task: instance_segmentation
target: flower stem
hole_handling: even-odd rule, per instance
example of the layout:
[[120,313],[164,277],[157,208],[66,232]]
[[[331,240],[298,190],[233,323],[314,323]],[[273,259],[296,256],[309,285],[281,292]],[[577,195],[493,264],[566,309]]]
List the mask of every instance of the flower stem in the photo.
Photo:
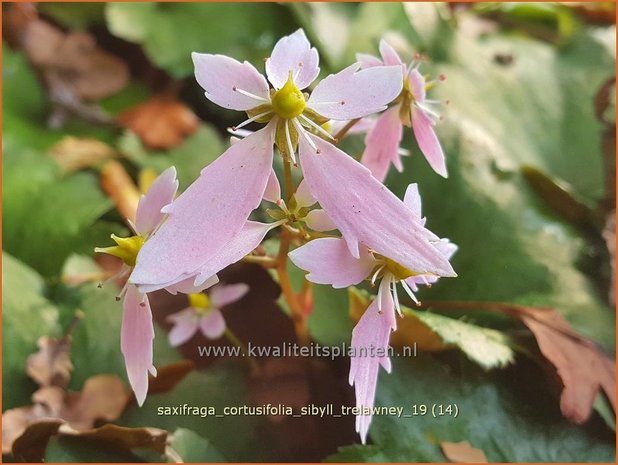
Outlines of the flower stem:
[[361,120],[361,118],[357,118],[352,120],[351,120],[341,129],[335,134],[334,138],[337,142],[341,140],[348,132],[349,130]]
[[242,353],[246,355],[247,361],[252,371],[252,372],[256,373],[260,371],[260,367],[256,360],[248,355],[249,353],[247,346],[228,328],[226,327],[224,334],[227,339],[234,345],[240,349]]

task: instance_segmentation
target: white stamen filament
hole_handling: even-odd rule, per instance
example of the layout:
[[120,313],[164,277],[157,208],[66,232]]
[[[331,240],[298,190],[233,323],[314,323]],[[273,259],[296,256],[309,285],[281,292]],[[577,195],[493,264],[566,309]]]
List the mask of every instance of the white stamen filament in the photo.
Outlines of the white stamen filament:
[[270,111],[264,112],[248,119],[244,121],[238,125],[232,127],[232,130],[235,131],[241,128],[254,121],[270,114],[274,112],[271,109]]
[[331,140],[335,142],[336,142],[336,139],[329,133],[325,129],[318,125],[302,114],[301,113],[300,117],[303,121],[310,125],[313,128],[320,133],[324,135]]
[[435,122],[441,119],[441,116],[437,113],[425,105],[417,102],[416,101],[415,105],[428,115]]
[[384,269],[386,265],[383,265],[379,267],[372,276],[371,281],[372,286],[375,285],[375,282],[379,273]]
[[401,284],[403,288],[409,296],[416,304],[418,306],[420,306],[420,302],[419,301],[414,294],[408,285],[403,279],[401,282]]
[[391,280],[391,292],[393,297],[395,308],[400,316],[403,316],[401,310],[397,292],[395,280]]
[[256,95],[235,86],[232,89],[237,92],[261,102],[269,102],[270,100]]
[[298,132],[306,139],[309,144],[316,152],[316,153],[320,153],[316,146],[315,144],[307,133],[297,120],[298,119],[294,119],[292,120]]
[[295,167],[296,165],[297,167],[296,157],[295,159],[294,149],[291,141],[291,137],[289,127],[289,121],[291,120],[285,120],[285,133],[287,146],[289,154],[290,157]]

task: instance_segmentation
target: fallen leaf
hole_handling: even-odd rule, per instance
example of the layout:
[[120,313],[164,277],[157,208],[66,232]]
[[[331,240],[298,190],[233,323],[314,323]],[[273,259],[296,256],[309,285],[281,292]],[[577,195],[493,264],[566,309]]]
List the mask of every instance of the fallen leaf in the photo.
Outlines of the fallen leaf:
[[442,451],[447,459],[451,462],[456,463],[487,463],[488,461],[483,451],[474,447],[467,441],[463,441],[458,443],[448,442],[442,442],[441,447]]
[[24,31],[30,23],[38,19],[38,14],[34,3],[27,2],[11,3],[10,6],[5,6],[2,11],[2,33],[3,37],[12,48],[18,48],[21,42]]
[[116,157],[118,154],[112,147],[96,139],[78,138],[71,136],[66,136],[50,149],[50,154],[61,167],[65,174],[77,171],[82,169],[95,167],[107,160]]
[[552,309],[541,309],[525,307],[517,310],[517,315],[522,321],[533,333],[543,355],[554,367],[563,387],[560,398],[560,407],[564,416],[571,421],[578,424],[584,423],[590,417],[595,399],[601,390],[606,394],[615,412],[616,406],[616,378],[615,361],[609,358],[600,352],[596,345],[574,332],[564,318]]
[[109,424],[97,428],[79,431],[72,428],[61,420],[53,419],[42,419],[28,425],[23,434],[14,441],[12,450],[13,456],[17,459],[29,462],[43,462],[45,450],[51,437],[57,435],[81,438],[100,441],[101,447],[113,447],[127,450],[136,449],[149,449],[161,454],[165,452],[168,432],[164,430],[146,427],[138,428],[130,428]]
[[[10,454],[14,443],[16,439],[22,436],[28,427],[43,418],[50,416],[51,414],[46,406],[38,404],[6,410],[2,415],[2,450],[3,454]],[[62,420],[56,420],[56,422],[62,422]]]
[[118,162],[114,160],[110,160],[101,168],[100,175],[101,186],[104,191],[112,200],[121,216],[133,222],[135,221],[135,216],[140,197],[140,193],[123,166]]
[[129,80],[129,72],[127,64],[122,60],[98,47],[94,38],[91,34],[83,32],[73,32],[65,33],[60,29],[42,20],[37,20],[29,23],[25,29],[21,45],[24,51],[33,64],[40,69],[51,93],[57,96],[63,93],[67,93],[80,100],[98,100],[117,93],[127,85]]
[[124,127],[130,129],[139,136],[146,147],[153,149],[170,149],[180,144],[184,138],[197,130],[199,123],[197,116],[183,103],[168,94],[159,94],[153,96],[147,101],[122,113],[118,118],[118,122]]
[[48,336],[44,336],[38,339],[39,351],[29,356],[27,360],[26,371],[31,378],[41,386],[58,386],[63,388],[68,385],[73,367],[70,358],[70,351],[71,345],[70,338],[66,337],[58,339]]

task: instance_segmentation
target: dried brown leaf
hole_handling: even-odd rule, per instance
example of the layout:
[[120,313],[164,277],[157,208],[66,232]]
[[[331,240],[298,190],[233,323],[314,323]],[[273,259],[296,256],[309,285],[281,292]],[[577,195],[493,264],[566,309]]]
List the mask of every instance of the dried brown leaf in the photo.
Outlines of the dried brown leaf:
[[54,386],[65,387],[68,385],[73,367],[70,357],[70,351],[71,345],[70,338],[65,337],[58,339],[48,336],[44,336],[38,339],[39,350],[28,357],[26,367],[27,374],[36,382],[41,386]]
[[114,203],[119,213],[125,218],[133,222],[135,221],[136,212],[140,197],[140,193],[123,166],[118,162],[114,160],[110,160],[101,168],[100,175],[100,179],[101,187]]
[[147,101],[122,113],[118,118],[118,122],[123,126],[135,132],[146,146],[152,149],[170,149],[180,144],[185,137],[193,133],[198,127],[199,121],[195,114],[183,103],[168,94],[159,94],[152,97]]
[[615,412],[616,404],[616,378],[615,361],[607,357],[597,348],[595,344],[573,331],[567,321],[554,310],[525,307],[517,309],[516,314],[533,333],[542,353],[555,369],[558,377],[563,387],[560,399],[560,407],[563,415],[572,422],[580,424],[588,420],[591,414],[594,402],[599,391],[603,391],[608,398]]
[[2,450],[3,454],[7,454],[11,453],[13,445],[16,439],[23,435],[29,425],[51,415],[50,410],[44,405],[36,404],[31,406],[21,407],[5,411],[2,415]]
[[459,443],[447,442],[442,442],[441,445],[442,452],[449,461],[455,463],[487,463],[488,461],[483,451],[474,447],[467,441],[457,442]]
[[110,146],[96,139],[78,138],[70,136],[66,136],[50,149],[50,154],[58,163],[61,166],[64,173],[69,173],[83,169],[95,167],[105,161],[117,156],[117,152]]

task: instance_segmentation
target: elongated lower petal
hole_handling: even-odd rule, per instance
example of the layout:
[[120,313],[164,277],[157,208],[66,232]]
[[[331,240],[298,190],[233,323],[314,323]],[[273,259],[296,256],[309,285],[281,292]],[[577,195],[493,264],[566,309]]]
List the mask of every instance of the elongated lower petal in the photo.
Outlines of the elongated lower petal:
[[386,109],[386,105],[396,98],[402,90],[403,81],[401,68],[397,66],[380,66],[364,69],[359,71],[360,65],[356,63],[333,75],[328,76],[317,85],[307,102],[307,106],[326,118],[338,120],[347,120],[363,117]]
[[304,139],[300,139],[299,152],[305,179],[315,197],[343,235],[353,256],[359,257],[359,243],[409,269],[419,273],[430,273],[442,276],[457,276],[449,263],[427,238],[433,234],[421,225],[404,203],[388,190],[385,186],[372,176],[369,170],[329,143],[317,137],[310,136],[320,152],[318,155]]
[[236,284],[221,284],[213,288],[210,292],[209,296],[213,307],[219,308],[237,301],[244,297],[249,290],[249,286],[244,283],[240,283]]
[[401,172],[401,165],[399,151],[399,147],[403,134],[403,127],[399,115],[399,104],[385,111],[380,117],[375,124],[367,134],[365,141],[366,147],[360,162],[365,166],[370,169],[374,177],[380,181],[383,182],[386,177],[390,163],[395,164]]
[[419,147],[432,168],[436,173],[444,177],[448,177],[444,154],[440,143],[433,128],[433,124],[431,120],[421,109],[415,108],[412,113],[412,127]]
[[148,390],[148,372],[155,372],[153,361],[153,340],[155,336],[150,305],[147,296],[140,294],[134,286],[128,285],[123,304],[123,315],[121,333],[121,350],[123,354],[129,382],[135,394],[136,400],[140,406],[144,403]]
[[[166,211],[169,215],[166,221],[144,245],[138,255],[136,266],[130,278],[143,291],[163,288],[188,277],[208,263],[233,239],[243,227],[251,211],[259,205],[270,173],[273,155],[274,126],[270,124],[264,128],[233,145],[214,162],[203,170],[200,176]],[[213,276],[220,268],[207,277]]]
[[[382,294],[381,312],[378,308],[378,299],[374,300],[365,312],[353,330],[351,344],[353,351],[350,367],[349,382],[355,387],[356,407],[372,409],[374,405],[379,368],[380,364],[390,373],[390,360],[387,354],[389,343],[390,334],[396,327],[394,303],[390,292],[386,289]],[[356,430],[360,435],[364,445],[367,435],[372,418],[371,414],[365,415],[361,414],[356,416]]]
[[283,87],[287,80],[290,72],[292,72],[293,79],[296,86],[301,90],[307,87],[319,75],[319,68],[318,66],[319,58],[317,50],[311,46],[303,30],[299,29],[291,35],[281,38],[275,45],[270,57],[266,61],[265,66],[267,77],[276,89]]
[[144,237],[151,233],[162,220],[164,216],[161,209],[172,202],[176,193],[178,186],[178,182],[176,178],[176,171],[175,167],[170,167],[157,177],[146,194],[142,196],[139,202],[136,213],[136,221],[135,225],[137,233]]
[[319,284],[329,284],[336,288],[342,288],[358,284],[368,276],[375,265],[375,261],[365,247],[361,249],[360,258],[354,258],[350,253],[344,240],[337,238],[322,238],[313,240],[289,253],[290,260],[298,267],[310,273],[306,277],[309,281]]
[[203,317],[200,322],[200,328],[202,332],[207,338],[212,339],[217,339],[223,335],[225,331],[226,327],[225,320],[220,310],[215,308],[211,310],[208,314]]
[[200,321],[199,317],[193,308],[187,308],[179,312],[169,315],[166,319],[174,324],[168,335],[168,339],[171,346],[176,347],[182,345],[192,338],[199,328]]
[[248,62],[243,63],[223,55],[203,54],[193,52],[192,57],[194,63],[196,80],[205,91],[206,97],[214,103],[225,108],[241,111],[249,110],[269,101],[269,87],[265,78]]

